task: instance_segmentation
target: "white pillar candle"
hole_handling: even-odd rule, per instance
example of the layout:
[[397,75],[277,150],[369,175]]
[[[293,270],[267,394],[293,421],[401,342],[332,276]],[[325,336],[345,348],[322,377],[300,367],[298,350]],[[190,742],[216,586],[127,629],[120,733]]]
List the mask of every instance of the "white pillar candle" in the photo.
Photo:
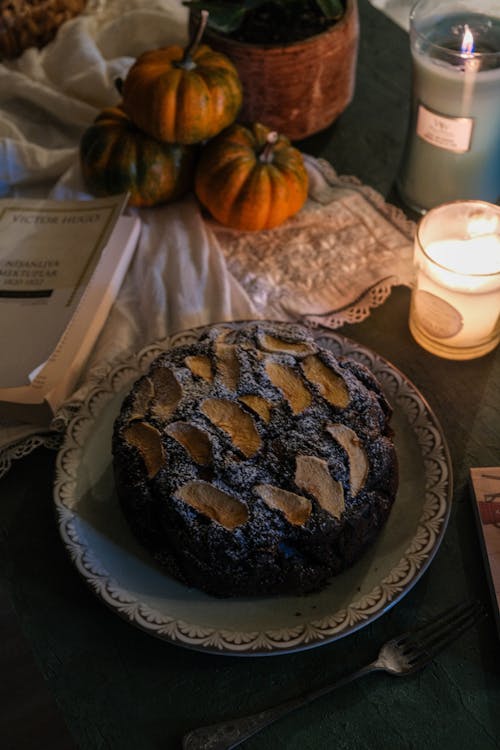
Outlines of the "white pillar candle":
[[452,203],[431,210],[419,225],[415,242],[415,262],[417,274],[410,308],[410,330],[420,344],[434,353],[451,359],[467,359],[485,354],[496,346],[500,337],[500,208],[486,203],[472,202]]
[[479,199],[495,203],[500,196],[500,0],[419,0],[410,17],[411,47],[413,62],[412,104],[406,149],[398,180],[398,187],[404,201],[416,210],[422,212],[439,204],[457,199]]

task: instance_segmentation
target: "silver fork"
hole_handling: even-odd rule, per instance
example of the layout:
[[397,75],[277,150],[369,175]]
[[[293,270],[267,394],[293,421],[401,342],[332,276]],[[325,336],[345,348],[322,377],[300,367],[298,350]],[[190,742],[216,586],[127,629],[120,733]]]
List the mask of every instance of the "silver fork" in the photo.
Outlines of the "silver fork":
[[231,750],[267,726],[286,715],[328,694],[337,688],[375,671],[384,671],[392,675],[399,676],[409,675],[424,667],[440,652],[486,614],[482,605],[478,600],[457,605],[447,610],[432,621],[412,631],[407,632],[385,643],[374,661],[352,673],[341,678],[335,682],[292,699],[260,712],[193,730],[183,737],[183,750]]

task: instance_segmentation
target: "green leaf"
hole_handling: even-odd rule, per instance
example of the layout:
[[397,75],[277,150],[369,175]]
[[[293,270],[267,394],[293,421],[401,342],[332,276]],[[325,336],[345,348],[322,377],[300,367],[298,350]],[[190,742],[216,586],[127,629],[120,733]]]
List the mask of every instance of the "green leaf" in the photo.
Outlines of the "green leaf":
[[[205,9],[209,12],[208,26],[222,34],[230,34],[239,28],[248,12],[265,4],[272,5],[282,9],[287,17],[291,17],[307,6],[307,0],[244,0],[240,1],[234,0],[183,0],[183,4],[192,9],[199,11]],[[316,4],[327,18],[333,20],[341,18],[344,13],[344,5],[343,0],[315,0]]]
[[210,28],[221,33],[230,34],[239,28],[249,10],[263,5],[266,0],[246,0],[243,2],[233,2],[221,0],[184,0],[183,4],[196,10],[208,10],[209,14],[208,24]]
[[332,19],[338,19],[342,17],[344,13],[344,6],[341,0],[316,0],[316,3],[322,11],[327,18]]

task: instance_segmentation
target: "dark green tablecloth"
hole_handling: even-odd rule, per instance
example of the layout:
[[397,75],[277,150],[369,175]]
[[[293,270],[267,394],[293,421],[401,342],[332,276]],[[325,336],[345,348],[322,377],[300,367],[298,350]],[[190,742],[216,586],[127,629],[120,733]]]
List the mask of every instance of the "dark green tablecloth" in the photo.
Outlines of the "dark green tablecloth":
[[[404,372],[423,393],[440,421],[449,444],[455,477],[453,507],[445,538],[431,566],[404,599],[372,624],[337,642],[295,654],[258,658],[217,657],[160,642],[122,621],[93,596],[69,562],[56,528],[51,492],[55,456],[44,448],[16,463],[0,485],[0,582],[8,593],[41,672],[79,749],[148,750],[180,748],[183,733],[194,727],[264,707],[335,678],[374,658],[381,642],[466,596],[480,597],[490,611],[490,617],[453,644],[423,672],[403,680],[374,674],[274,725],[246,743],[247,750],[312,750],[421,749],[488,750],[499,747],[500,723],[499,643],[493,621],[468,486],[468,467],[500,464],[500,350],[470,362],[449,362],[424,352],[408,333],[409,289],[396,287],[389,299],[362,323],[342,329],[342,333],[374,349]],[[303,149],[329,159],[340,173],[353,174],[390,197],[404,139],[410,77],[407,35],[368,4],[360,0],[362,31],[356,99],[332,129],[301,144]],[[2,675],[3,689],[8,691],[9,675]],[[25,747],[40,747],[36,735]]]

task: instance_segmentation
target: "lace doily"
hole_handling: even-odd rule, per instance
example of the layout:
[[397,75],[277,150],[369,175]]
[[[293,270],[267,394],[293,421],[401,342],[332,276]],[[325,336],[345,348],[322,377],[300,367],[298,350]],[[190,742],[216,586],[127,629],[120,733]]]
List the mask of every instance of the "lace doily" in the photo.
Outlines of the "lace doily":
[[223,250],[229,269],[244,288],[260,314],[269,318],[300,321],[312,325],[321,325],[334,329],[346,323],[359,322],[368,316],[372,308],[381,304],[390,293],[392,287],[399,284],[410,286],[413,279],[413,241],[415,226],[397,207],[387,204],[381,195],[352,177],[339,177],[328,162],[305,156],[310,179],[309,198],[304,208],[283,225],[272,230],[259,232],[244,232],[228,229],[211,221],[211,226]]
[[13,461],[24,457],[40,446],[44,446],[50,449],[58,449],[62,443],[63,433],[51,433],[36,435],[30,435],[16,443],[8,446],[6,449],[0,452],[0,478],[8,472],[12,465]]

